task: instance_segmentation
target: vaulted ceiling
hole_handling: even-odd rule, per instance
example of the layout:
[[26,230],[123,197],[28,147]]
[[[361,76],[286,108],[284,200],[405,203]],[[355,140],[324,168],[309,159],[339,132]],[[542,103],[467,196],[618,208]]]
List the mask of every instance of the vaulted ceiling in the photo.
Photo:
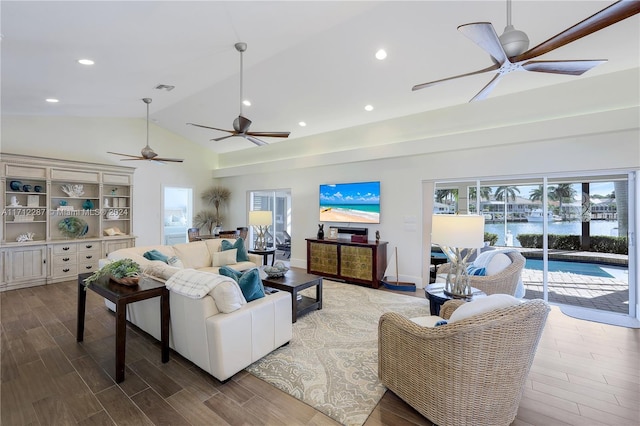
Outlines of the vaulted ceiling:
[[[292,139],[468,102],[493,77],[489,73],[456,80],[412,93],[412,85],[473,71],[492,65],[490,57],[455,28],[464,23],[490,21],[500,35],[507,22],[506,1],[475,1],[346,2],[340,1],[257,2],[189,1],[156,2],[152,1],[1,1],[0,6],[1,19],[2,115],[29,116],[145,117],[146,108],[140,98],[152,97],[151,117],[158,125],[220,153],[255,147],[241,137],[213,143],[209,140],[226,134],[185,125],[188,121],[229,130],[240,109],[240,56],[233,45],[240,40],[249,44],[244,56],[244,97],[252,102],[242,110],[253,122],[251,131],[290,131]],[[561,87],[563,83],[640,67],[640,19],[637,15],[545,55],[538,59],[609,59],[581,77],[524,72],[512,73],[504,78],[490,96],[494,98],[551,85]],[[512,24],[529,35],[530,48],[608,6],[613,1],[513,1]],[[379,61],[374,55],[381,47],[387,51],[387,58]],[[77,63],[80,58],[91,58],[96,64],[87,67]],[[161,84],[176,86],[170,91],[155,88]],[[54,104],[45,102],[46,97],[60,99]],[[365,111],[365,105],[373,105],[373,111]],[[505,102],[504,108],[515,107]]]

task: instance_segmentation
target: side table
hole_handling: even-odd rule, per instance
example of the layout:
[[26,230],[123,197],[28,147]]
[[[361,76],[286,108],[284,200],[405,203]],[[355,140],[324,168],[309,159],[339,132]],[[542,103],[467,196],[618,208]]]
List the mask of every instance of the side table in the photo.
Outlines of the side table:
[[86,291],[92,290],[116,305],[116,342],[115,346],[116,364],[115,368],[116,382],[120,383],[124,380],[125,364],[126,329],[126,304],[161,296],[161,308],[160,312],[161,328],[161,358],[163,363],[169,362],[169,323],[170,317],[169,292],[164,283],[148,277],[141,278],[137,286],[127,286],[116,283],[107,277],[103,277],[89,284],[85,291],[84,280],[89,277],[91,273],[78,274],[77,331],[77,342],[83,342],[86,304]]
[[250,249],[247,253],[262,255],[263,257],[263,265],[267,265],[268,263],[268,256],[271,255],[272,257],[271,266],[273,266],[275,261],[275,257],[276,251],[275,249],[268,249],[264,250]]
[[[455,299],[455,298],[444,293],[444,283],[436,283],[425,286],[425,297],[429,300],[430,312],[431,315],[439,315],[440,309],[441,307],[446,301]],[[471,301],[478,297],[483,297],[487,295],[480,290],[472,287],[472,293],[471,297],[465,298],[459,300]]]

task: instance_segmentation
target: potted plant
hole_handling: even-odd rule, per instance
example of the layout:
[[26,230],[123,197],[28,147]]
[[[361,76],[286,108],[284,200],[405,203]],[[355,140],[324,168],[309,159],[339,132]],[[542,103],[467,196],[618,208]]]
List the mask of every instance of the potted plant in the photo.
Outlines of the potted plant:
[[140,265],[131,259],[125,258],[108,263],[100,269],[96,271],[90,276],[84,280],[85,286],[85,290],[90,283],[95,281],[104,276],[109,276],[115,281],[121,284],[130,285],[136,285],[142,272],[142,269]]
[[215,227],[222,227],[223,216],[220,212],[220,208],[225,206],[228,201],[229,201],[231,194],[230,190],[224,187],[218,186],[214,186],[202,192],[202,199],[208,204],[214,206],[215,210]]
[[193,219],[193,226],[200,229],[207,230],[209,234],[213,234],[213,229],[217,224],[217,219],[218,215],[214,211],[210,210],[203,210],[196,214]]

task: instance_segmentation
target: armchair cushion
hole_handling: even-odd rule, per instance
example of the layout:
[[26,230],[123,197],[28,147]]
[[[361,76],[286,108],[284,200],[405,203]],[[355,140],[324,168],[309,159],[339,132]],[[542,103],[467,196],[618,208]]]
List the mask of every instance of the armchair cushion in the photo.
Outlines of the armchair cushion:
[[520,303],[520,301],[511,295],[505,294],[495,294],[485,297],[480,297],[470,302],[462,304],[453,312],[449,318],[449,322],[451,323],[498,309],[509,307]]

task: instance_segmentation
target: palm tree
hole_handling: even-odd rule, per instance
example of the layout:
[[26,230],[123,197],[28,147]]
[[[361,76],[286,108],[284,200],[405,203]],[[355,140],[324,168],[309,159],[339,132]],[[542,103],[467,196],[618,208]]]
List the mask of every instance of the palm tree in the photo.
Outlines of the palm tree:
[[221,206],[222,208],[227,203],[230,198],[231,194],[230,190],[226,188],[219,186],[215,186],[208,189],[203,192],[201,197],[206,203],[214,206],[215,210],[215,216],[216,226],[220,226],[224,218],[223,217],[219,210]]
[[618,236],[627,236],[628,232],[628,184],[626,180],[624,181],[614,181],[614,194],[616,202],[616,207],[618,223]]
[[[492,191],[491,187],[480,187],[480,199],[482,199],[489,200],[492,193]],[[477,187],[469,187],[469,198],[476,198]]]
[[[542,202],[544,200],[543,197],[544,196],[543,185],[539,185],[538,188],[531,190],[529,195],[529,199],[534,202],[538,201]],[[554,200],[554,194],[553,196],[554,188],[555,187],[549,186],[547,189],[548,197],[550,200]]]
[[435,197],[437,202],[441,203],[445,203],[449,205],[454,205],[458,198],[458,189],[439,189],[435,191]]
[[560,214],[564,219],[566,215],[563,212],[563,201],[573,201],[577,193],[575,189],[572,184],[559,184],[553,188],[550,194],[550,199],[555,199],[559,201],[559,210]]
[[516,199],[516,191],[519,195],[520,189],[516,186],[500,186],[496,188],[495,195],[495,199],[499,201],[505,201],[505,203],[508,203],[510,198],[514,202]]

